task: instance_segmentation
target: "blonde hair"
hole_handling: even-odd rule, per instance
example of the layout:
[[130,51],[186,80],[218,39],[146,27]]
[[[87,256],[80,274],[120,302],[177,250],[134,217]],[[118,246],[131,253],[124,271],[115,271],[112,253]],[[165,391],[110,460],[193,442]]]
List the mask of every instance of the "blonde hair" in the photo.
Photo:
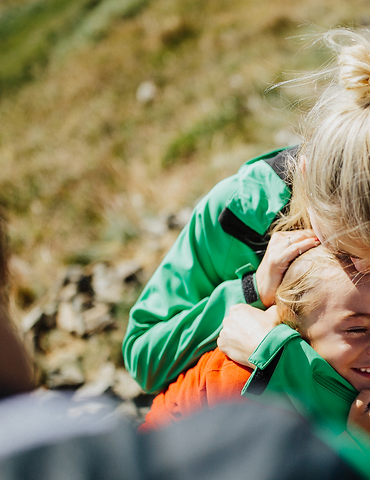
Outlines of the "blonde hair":
[[278,221],[273,230],[288,230],[300,228],[311,228],[306,206],[309,205],[319,224],[324,225],[334,238],[346,234],[370,248],[370,33],[367,29],[362,34],[348,29],[335,29],[326,33],[323,38],[327,45],[333,49],[336,54],[336,60],[319,74],[312,74],[312,80],[321,77],[331,78],[329,85],[304,120],[302,132],[303,141],[297,157],[306,156],[305,169],[300,168],[299,161],[290,158],[289,165],[292,177],[293,190],[289,214]]
[[324,296],[324,283],[335,277],[337,268],[342,268],[337,258],[323,246],[321,245],[309,250],[294,260],[286,272],[276,294],[276,304],[279,317],[282,323],[286,324],[302,333],[301,330],[302,323],[306,317],[318,307],[322,301]]

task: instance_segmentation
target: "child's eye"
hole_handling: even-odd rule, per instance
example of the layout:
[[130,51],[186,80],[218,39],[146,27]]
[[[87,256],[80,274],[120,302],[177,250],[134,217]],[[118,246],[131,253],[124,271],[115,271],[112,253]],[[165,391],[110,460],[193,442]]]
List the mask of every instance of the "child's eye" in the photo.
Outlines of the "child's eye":
[[349,260],[350,256],[347,254],[343,252],[338,251],[334,251],[336,252],[333,252],[334,256],[340,260],[340,261],[344,261]]
[[347,261],[345,260],[353,259],[360,260],[360,257],[353,255],[349,254],[348,252],[344,252],[339,250],[337,250],[333,252],[333,255],[337,258],[342,261]]
[[358,335],[361,334],[365,334],[367,332],[367,328],[363,327],[353,327],[349,329],[348,328],[347,333],[352,334]]

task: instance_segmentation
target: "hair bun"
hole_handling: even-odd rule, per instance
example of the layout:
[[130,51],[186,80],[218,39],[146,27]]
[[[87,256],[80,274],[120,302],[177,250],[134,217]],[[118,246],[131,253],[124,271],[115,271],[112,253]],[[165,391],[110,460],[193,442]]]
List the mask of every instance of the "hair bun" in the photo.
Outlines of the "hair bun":
[[339,79],[342,84],[354,97],[357,104],[363,107],[370,105],[370,52],[362,45],[356,44],[358,45],[348,46],[343,48],[338,58],[339,65],[341,66],[340,70]]

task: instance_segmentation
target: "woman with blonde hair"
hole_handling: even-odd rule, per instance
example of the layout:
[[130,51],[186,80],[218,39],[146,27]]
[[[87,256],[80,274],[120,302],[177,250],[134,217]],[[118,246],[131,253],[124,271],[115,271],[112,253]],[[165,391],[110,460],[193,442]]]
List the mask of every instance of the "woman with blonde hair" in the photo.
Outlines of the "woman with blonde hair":
[[286,270],[293,259],[321,242],[342,258],[348,258],[359,272],[366,272],[370,267],[370,53],[369,31],[362,34],[344,29],[329,31],[323,38],[338,55],[338,63],[321,74],[331,78],[328,87],[306,118],[300,147],[272,152],[246,162],[235,175],[219,183],[197,206],[190,221],[146,287],[131,312],[123,348],[125,366],[146,391],[153,392],[163,389],[181,373],[196,363],[202,354],[213,349],[217,341],[221,350],[238,363],[247,364],[249,354],[268,331],[275,322],[274,317],[245,304],[267,309],[273,304],[277,289]]
[[[297,245],[287,246],[286,234],[290,245],[301,228],[312,228],[320,241],[341,259],[349,258],[359,272],[366,273],[370,272],[370,30],[359,33],[346,29],[336,29],[326,33],[323,37],[327,45],[337,53],[337,63],[312,77],[331,77],[329,85],[315,105],[304,119],[302,133],[303,141],[298,153],[299,161],[290,158],[289,165],[293,190],[288,214],[282,216],[275,226],[270,244],[256,274],[259,293],[269,300],[263,304],[267,307],[271,305],[282,275],[291,260],[285,253],[290,250],[297,255],[303,252],[297,250]],[[243,333],[242,316],[252,314],[247,306],[238,305],[226,319],[218,343],[222,351],[241,363],[246,363],[248,354],[242,345],[250,332]]]

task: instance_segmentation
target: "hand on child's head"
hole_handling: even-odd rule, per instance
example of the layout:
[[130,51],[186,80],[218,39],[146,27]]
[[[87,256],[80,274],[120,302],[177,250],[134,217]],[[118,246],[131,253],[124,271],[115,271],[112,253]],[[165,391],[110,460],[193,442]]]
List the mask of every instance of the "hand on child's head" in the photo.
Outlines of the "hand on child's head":
[[257,286],[260,298],[265,307],[270,307],[274,302],[277,289],[279,286],[285,272],[288,268],[291,262],[298,256],[310,249],[320,244],[313,230],[305,229],[307,230],[299,230],[288,232],[277,232],[273,234],[269,242],[268,247],[260,265],[257,270],[256,275]]

